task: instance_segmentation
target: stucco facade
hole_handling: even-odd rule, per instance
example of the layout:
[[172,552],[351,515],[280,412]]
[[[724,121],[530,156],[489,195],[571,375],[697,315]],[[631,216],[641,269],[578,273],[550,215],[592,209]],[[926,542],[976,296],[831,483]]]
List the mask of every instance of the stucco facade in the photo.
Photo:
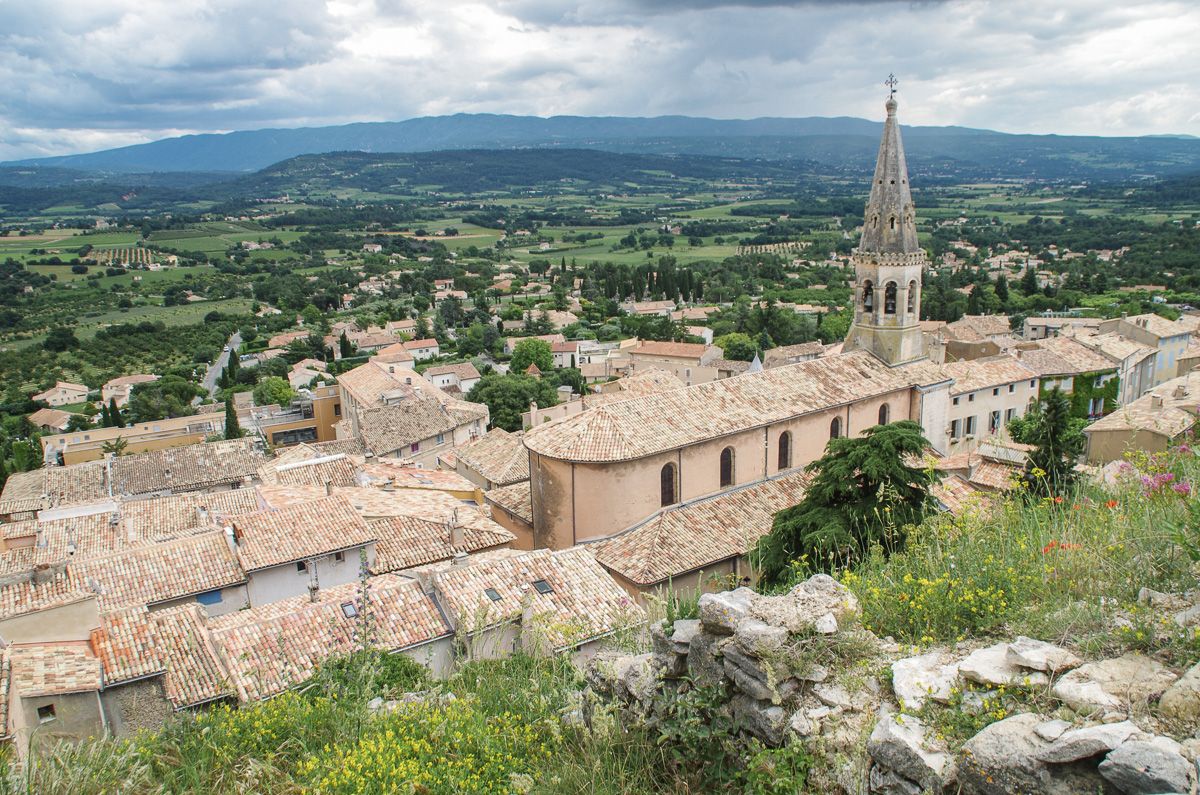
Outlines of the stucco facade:
[[[255,607],[283,599],[308,594],[310,582],[315,582],[322,588],[349,583],[359,579],[360,546],[340,552],[327,554],[305,561],[293,562],[249,572],[246,590],[250,606]],[[366,545],[368,565],[373,565],[375,558],[375,544]],[[315,579],[310,567],[315,567]]]

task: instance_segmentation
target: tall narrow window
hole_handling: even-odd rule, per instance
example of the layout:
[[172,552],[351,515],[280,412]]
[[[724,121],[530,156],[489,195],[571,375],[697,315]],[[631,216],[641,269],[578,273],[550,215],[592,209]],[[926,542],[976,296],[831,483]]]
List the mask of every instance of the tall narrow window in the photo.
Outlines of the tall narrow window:
[[911,280],[908,286],[907,305],[907,311],[910,315],[916,313],[918,286],[916,280]]
[[896,313],[897,293],[897,286],[895,282],[888,282],[885,289],[884,310],[885,314],[893,315]]
[[895,216],[891,216],[889,219],[890,227],[892,230],[896,229],[896,220]]
[[791,467],[791,432],[785,431],[780,436],[778,444],[778,470],[784,470]]
[[734,452],[732,447],[725,447],[720,454],[720,483],[721,487],[725,487],[733,485],[734,479]]
[[830,438],[835,439],[841,437],[841,422],[840,417],[835,417],[830,424]]
[[890,411],[887,403],[881,405],[878,412],[878,425],[886,425],[889,421],[889,415]]
[[872,281],[868,280],[864,282],[862,293],[863,299],[862,297],[864,311],[869,312],[873,312],[873,286]]
[[662,506],[668,506],[676,503],[676,490],[677,472],[675,463],[667,463],[662,467],[660,475],[660,501]]

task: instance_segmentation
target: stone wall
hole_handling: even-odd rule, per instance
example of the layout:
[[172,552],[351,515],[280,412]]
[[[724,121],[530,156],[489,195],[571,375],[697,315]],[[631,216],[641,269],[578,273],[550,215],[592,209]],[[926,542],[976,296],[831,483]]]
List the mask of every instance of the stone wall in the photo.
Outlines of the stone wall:
[[[999,795],[1006,793],[1195,793],[1200,727],[1200,663],[1181,675],[1153,659],[1136,653],[1087,663],[1068,649],[1023,636],[991,645],[963,644],[907,655],[895,642],[877,638],[857,623],[858,603],[852,593],[827,575],[817,575],[780,596],[762,596],[747,588],[701,596],[699,617],[651,627],[652,651],[635,655],[601,652],[586,668],[588,686],[574,719],[587,724],[599,704],[617,708],[625,719],[653,724],[669,713],[672,700],[699,687],[720,694],[720,714],[737,733],[773,746],[805,742],[821,762],[814,774],[814,791],[914,795],[924,792]],[[938,712],[981,716],[982,731],[953,745],[925,720]],[[1029,693],[1029,711],[991,715],[994,694]],[[1172,606],[1175,621],[1200,620],[1200,609],[1169,595],[1149,594],[1145,599]]]

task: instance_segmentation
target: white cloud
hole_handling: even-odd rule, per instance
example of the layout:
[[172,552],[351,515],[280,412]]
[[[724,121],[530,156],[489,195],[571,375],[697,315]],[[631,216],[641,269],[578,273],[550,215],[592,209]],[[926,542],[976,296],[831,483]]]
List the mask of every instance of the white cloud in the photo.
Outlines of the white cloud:
[[104,148],[191,131],[330,124],[458,112],[633,115],[684,114],[723,117],[833,115],[880,116],[884,75],[898,73],[905,123],[957,124],[1013,131],[1099,134],[1200,133],[1200,54],[1200,6],[1180,0],[1062,0],[843,2],[755,0],[612,0],[569,4],[548,0],[295,0],[281,4],[255,0],[42,0],[0,0],[0,159]]

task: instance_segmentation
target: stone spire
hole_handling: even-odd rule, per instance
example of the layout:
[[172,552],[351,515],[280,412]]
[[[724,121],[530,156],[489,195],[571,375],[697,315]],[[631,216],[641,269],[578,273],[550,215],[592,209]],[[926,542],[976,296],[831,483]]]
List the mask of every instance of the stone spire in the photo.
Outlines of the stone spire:
[[908,183],[908,171],[896,111],[898,105],[893,95],[886,103],[887,116],[877,158],[870,195],[865,209],[863,233],[859,248],[864,253],[912,254],[919,251],[915,222],[915,212]]
[[855,315],[843,347],[846,351],[867,350],[892,367],[926,358],[924,339],[920,329],[921,281],[926,260],[917,238],[914,207],[908,183],[908,173],[896,115],[895,78],[890,76],[886,83],[892,91],[885,105],[887,113],[870,193],[865,209],[861,243],[852,253],[851,262],[855,269]]

